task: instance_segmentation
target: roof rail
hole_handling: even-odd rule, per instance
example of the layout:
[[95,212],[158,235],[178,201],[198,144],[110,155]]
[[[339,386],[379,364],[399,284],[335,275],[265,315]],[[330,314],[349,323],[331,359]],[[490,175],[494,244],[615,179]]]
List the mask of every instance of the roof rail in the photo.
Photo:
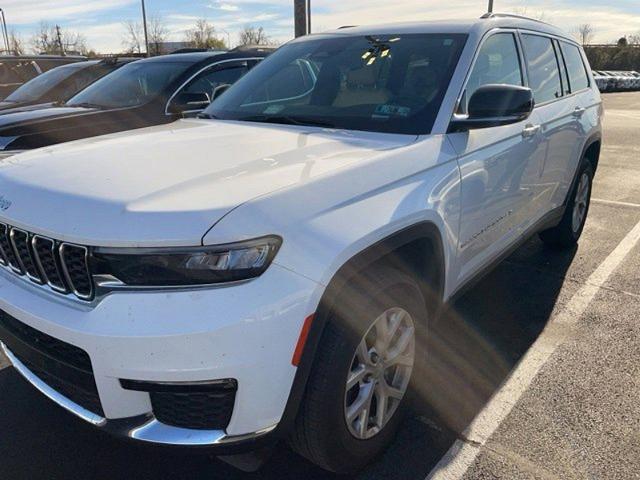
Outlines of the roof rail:
[[501,18],[512,18],[532,21],[535,22],[547,25],[552,25],[544,21],[522,15],[506,13],[494,13],[488,12],[481,16],[480,19]]

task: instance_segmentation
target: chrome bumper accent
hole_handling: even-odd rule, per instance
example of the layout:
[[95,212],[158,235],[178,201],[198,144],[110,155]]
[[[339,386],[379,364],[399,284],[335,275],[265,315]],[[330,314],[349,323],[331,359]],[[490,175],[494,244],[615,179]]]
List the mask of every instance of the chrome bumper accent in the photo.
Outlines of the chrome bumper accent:
[[148,443],[182,446],[204,446],[227,445],[258,438],[274,430],[276,425],[264,429],[259,431],[243,435],[230,436],[221,430],[197,430],[180,428],[167,425],[160,422],[151,414],[128,418],[111,420],[92,413],[54,390],[36,376],[21,362],[14,355],[1,341],[0,347],[13,366],[24,378],[49,399],[86,422],[117,435]]

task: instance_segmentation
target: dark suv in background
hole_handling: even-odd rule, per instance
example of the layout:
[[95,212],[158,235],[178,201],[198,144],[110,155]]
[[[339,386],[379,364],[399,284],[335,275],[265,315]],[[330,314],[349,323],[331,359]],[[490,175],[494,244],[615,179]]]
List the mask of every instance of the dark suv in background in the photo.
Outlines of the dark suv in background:
[[0,103],[0,113],[12,112],[27,107],[31,109],[44,107],[48,104],[65,102],[94,82],[135,59],[114,57],[101,60],[95,60],[80,62],[59,66],[37,76],[19,87]]
[[77,62],[86,61],[86,57],[80,56],[63,56],[41,55],[33,56],[0,56],[0,99],[4,99],[22,84],[51,69],[59,66]]

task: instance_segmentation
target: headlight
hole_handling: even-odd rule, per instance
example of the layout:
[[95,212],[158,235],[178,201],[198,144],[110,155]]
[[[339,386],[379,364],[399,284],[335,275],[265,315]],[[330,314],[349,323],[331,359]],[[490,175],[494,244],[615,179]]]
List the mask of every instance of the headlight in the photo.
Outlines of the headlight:
[[264,237],[250,241],[214,246],[179,248],[97,248],[93,250],[91,271],[95,274],[111,276],[128,286],[160,287],[206,285],[244,280],[260,276],[269,267],[281,244],[281,239],[277,237]]

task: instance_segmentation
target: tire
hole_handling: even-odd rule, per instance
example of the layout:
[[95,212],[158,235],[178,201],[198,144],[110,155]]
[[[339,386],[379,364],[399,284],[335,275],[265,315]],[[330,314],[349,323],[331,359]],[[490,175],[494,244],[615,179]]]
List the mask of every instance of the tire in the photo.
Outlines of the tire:
[[[423,355],[422,340],[426,331],[427,314],[424,299],[414,279],[396,270],[384,268],[360,276],[343,290],[329,316],[309,378],[290,442],[294,450],[322,468],[340,474],[355,473],[381,454],[394,438],[406,410],[408,392],[411,388],[410,379]],[[396,346],[395,351],[402,351],[402,364],[386,369],[387,363],[394,355],[392,349],[388,352],[383,348],[385,335],[378,335],[379,329],[398,325],[395,335],[387,335],[390,344]],[[347,377],[356,378],[355,372],[362,372],[368,368],[373,369],[384,379],[378,380],[365,376],[351,388],[347,388]],[[378,409],[387,393],[387,381],[397,387],[394,398],[388,400],[386,409]],[[347,414],[359,411],[358,407],[365,398],[372,398],[369,409],[347,421]],[[379,345],[382,353],[378,356],[374,351]],[[404,388],[405,395],[395,399]],[[365,351],[369,361],[363,361]]]
[[588,214],[589,209],[594,171],[590,161],[585,159],[582,163],[574,186],[572,190],[566,205],[566,209],[560,222],[557,226],[539,233],[541,240],[546,244],[558,248],[570,248],[576,245],[582,233]]

